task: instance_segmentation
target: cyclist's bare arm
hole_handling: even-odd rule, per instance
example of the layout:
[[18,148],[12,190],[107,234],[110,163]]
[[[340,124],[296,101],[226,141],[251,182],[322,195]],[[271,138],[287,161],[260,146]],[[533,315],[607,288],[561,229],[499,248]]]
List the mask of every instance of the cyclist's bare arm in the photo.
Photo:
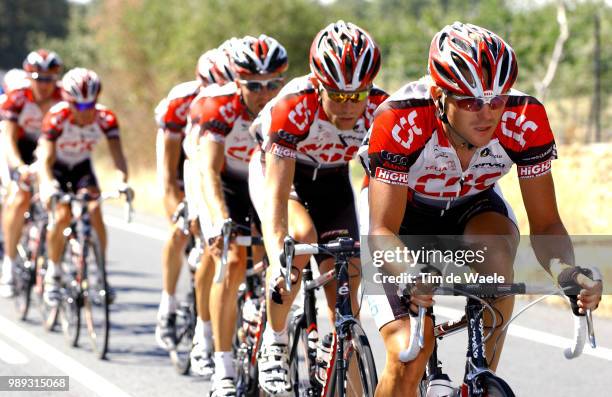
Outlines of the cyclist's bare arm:
[[[404,215],[406,204],[407,188],[399,185],[393,185],[378,181],[372,177],[369,184],[370,235],[376,236],[370,239],[370,250],[389,250],[393,251],[397,247],[403,247],[404,245],[401,240],[397,237]],[[410,300],[410,309],[414,312],[418,312],[418,306],[429,307],[433,305],[432,295],[426,294],[413,294]],[[391,263],[386,262],[383,268],[385,272],[396,275],[407,271],[406,264]],[[384,238],[376,238],[379,236],[384,236]]]
[[121,175],[121,181],[126,184],[128,180],[128,171],[126,158],[125,158],[120,139],[116,138],[117,139],[108,139],[108,146],[116,169]]
[[167,196],[172,196],[175,200],[177,206],[179,202],[180,193],[180,188],[177,182],[177,169],[178,171],[182,143],[179,134],[168,133],[164,133],[163,162],[163,182],[164,194]]
[[205,203],[209,211],[213,224],[221,224],[224,220],[229,218],[229,211],[225,203],[222,186],[221,172],[225,159],[224,144],[207,138],[205,134],[210,134],[211,132],[207,131],[199,139],[199,145],[202,150],[202,154],[200,163],[203,182],[203,186],[207,186],[203,191],[203,195]]
[[[529,222],[532,245],[536,256],[543,267],[557,279],[558,273],[554,274],[549,267],[550,260],[557,257],[563,263],[571,266],[575,265],[573,246],[566,230],[561,220],[556,203],[552,172],[538,177],[529,179],[519,179],[522,196]],[[579,295],[579,307],[586,309],[595,309],[601,299],[602,287],[602,282],[594,282],[583,275],[578,275],[577,282],[584,288]],[[547,240],[536,237],[540,235],[555,235],[555,244],[547,244]]]
[[40,152],[40,157],[42,165],[40,175],[41,183],[52,183],[54,180],[52,169],[55,162],[56,152],[56,146],[55,142],[47,139],[41,136],[38,143]]
[[265,247],[268,254],[271,266],[280,266],[279,260],[279,256],[282,251],[284,237],[288,235],[288,202],[295,171],[295,159],[289,158],[282,158],[271,153],[265,153],[265,160],[266,164],[265,173],[265,186],[266,198],[263,211],[262,224]]
[[8,164],[13,168],[17,168],[24,165],[24,163],[19,153],[17,142],[18,142],[19,128],[18,124],[16,122],[8,120],[4,120],[2,123],[4,132],[2,142],[3,140],[2,146],[8,149],[5,153],[6,153],[7,159]]

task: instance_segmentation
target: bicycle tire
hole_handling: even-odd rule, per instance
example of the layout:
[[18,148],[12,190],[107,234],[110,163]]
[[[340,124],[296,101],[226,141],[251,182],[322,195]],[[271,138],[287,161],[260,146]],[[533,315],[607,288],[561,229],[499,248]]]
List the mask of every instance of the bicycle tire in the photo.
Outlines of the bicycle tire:
[[108,290],[105,265],[100,251],[99,242],[94,237],[91,240],[84,242],[83,251],[84,257],[83,264],[87,267],[86,272],[86,279],[82,279],[83,291],[83,304],[88,333],[92,348],[96,355],[100,359],[105,359],[108,349],[110,329]]
[[[345,359],[347,375],[352,362],[350,358],[354,355],[358,367],[361,391],[355,385],[351,386],[350,379],[345,379],[345,395],[350,396],[352,391],[366,397],[373,397],[378,381],[374,358],[369,342],[365,333],[358,323],[352,323],[349,327],[351,338],[343,341],[344,345]],[[330,397],[337,395],[337,386],[336,363],[334,363],[331,373],[328,390],[325,396]]]
[[59,312],[59,305],[53,306],[48,305],[44,298],[44,278],[47,267],[47,258],[45,252],[39,275],[37,275],[37,280],[40,284],[35,294],[37,298],[39,310],[43,327],[48,332],[53,331],[58,322]]
[[29,222],[24,225],[21,239],[17,247],[18,258],[15,271],[15,300],[14,298],[15,307],[19,320],[24,321],[26,320],[31,304],[31,291],[34,284],[36,267],[35,264],[36,262],[32,260],[32,254],[29,249],[30,243],[30,229],[35,226]]
[[484,397],[516,397],[509,385],[502,379],[494,375],[490,374],[485,374],[482,378],[482,383],[484,387],[485,391]]
[[[245,295],[241,294],[238,301],[238,313],[234,340],[233,347],[236,359],[236,377],[237,397],[262,397],[266,395],[264,391],[259,387],[258,374],[258,367],[257,360],[253,358],[261,345],[261,335],[263,332],[263,325],[265,322],[265,310],[260,311],[262,318],[258,336],[255,344],[249,343],[245,334],[243,319],[243,307],[245,300]],[[259,302],[265,308],[265,301]]]
[[309,360],[316,360],[315,356],[308,358],[308,334],[305,325],[303,314],[296,315],[293,311],[290,315],[291,320],[288,327],[289,343],[291,348],[290,353],[290,366],[292,387],[295,396],[300,396],[321,395],[322,386],[310,376],[310,370],[308,366]]
[[179,308],[176,312],[176,346],[168,352],[174,367],[178,374],[183,375],[188,375],[190,370],[190,354],[193,347],[193,339],[195,332],[195,315],[193,302],[180,302]]
[[59,306],[59,321],[65,338],[68,344],[73,347],[78,346],[78,341],[80,336],[81,320],[81,315],[79,299],[79,294],[74,285],[71,285],[66,288],[66,292],[62,296]]

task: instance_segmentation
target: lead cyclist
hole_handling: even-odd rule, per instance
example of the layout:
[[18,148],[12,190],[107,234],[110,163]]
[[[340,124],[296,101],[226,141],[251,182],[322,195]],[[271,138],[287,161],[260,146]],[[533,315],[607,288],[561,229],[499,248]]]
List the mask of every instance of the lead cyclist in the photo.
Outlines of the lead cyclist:
[[[364,190],[361,198],[369,201],[369,243],[376,247],[381,242],[373,237],[387,236],[395,246],[403,246],[397,235],[463,235],[464,240],[484,242],[488,247],[484,262],[473,269],[480,274],[499,274],[508,282],[513,281],[513,263],[519,240],[519,231],[512,210],[495,184],[516,163],[523,201],[527,212],[534,251],[542,267],[557,279],[558,273],[575,266],[571,242],[558,212],[551,169],[552,160],[557,157],[555,143],[543,105],[534,98],[512,88],[517,76],[518,68],[515,53],[511,46],[496,34],[477,26],[456,22],[445,27],[433,37],[429,53],[428,76],[404,86],[379,107],[375,116],[368,149],[369,188]],[[386,295],[370,296],[369,301],[386,348],[387,361],[376,392],[376,396],[415,396],[433,346],[432,318],[426,317],[425,346],[414,361],[404,365],[398,359],[399,352],[407,348],[410,331],[409,311],[416,312],[419,306],[430,307],[435,303],[430,294],[413,294],[408,301],[402,301],[393,288],[386,288]],[[577,298],[580,311],[597,308],[602,292],[602,284],[580,275],[578,281],[582,288]],[[484,351],[491,352],[499,338],[496,354],[489,363],[492,370],[497,368],[504,341],[503,319],[486,343]],[[514,303],[513,296],[493,300],[492,305],[505,321],[511,317]],[[564,241],[562,249],[552,249],[535,235],[555,236]],[[385,273],[398,274],[405,270],[399,263],[387,262],[382,266]],[[484,315],[484,327],[492,327],[492,317]]]

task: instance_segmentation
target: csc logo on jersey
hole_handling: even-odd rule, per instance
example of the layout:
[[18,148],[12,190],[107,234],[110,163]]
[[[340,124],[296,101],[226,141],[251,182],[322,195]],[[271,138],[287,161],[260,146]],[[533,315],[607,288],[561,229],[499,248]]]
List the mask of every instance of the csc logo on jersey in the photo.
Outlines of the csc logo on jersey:
[[[417,112],[418,111],[414,110],[409,113],[407,118],[402,116],[399,121],[399,124],[394,125],[392,129],[392,135],[395,141],[399,143],[405,148],[409,148],[413,141],[415,135],[422,135],[422,130],[416,126],[415,120],[417,116]],[[407,137],[405,141],[400,135],[400,132],[408,127],[409,127],[407,131]]]
[[288,118],[301,132],[306,129],[308,125],[308,120],[312,113],[307,106],[307,101],[305,97],[301,102],[298,102],[294,109],[289,113]]
[[511,111],[507,111],[503,113],[501,120],[501,130],[504,135],[513,139],[520,144],[521,148],[525,146],[526,142],[523,135],[529,130],[536,132],[539,126],[535,122],[528,120],[524,114],[518,116],[516,112]]
[[231,102],[224,105],[219,108],[219,112],[223,118],[224,118],[227,123],[231,123],[235,121],[236,116],[235,112]]

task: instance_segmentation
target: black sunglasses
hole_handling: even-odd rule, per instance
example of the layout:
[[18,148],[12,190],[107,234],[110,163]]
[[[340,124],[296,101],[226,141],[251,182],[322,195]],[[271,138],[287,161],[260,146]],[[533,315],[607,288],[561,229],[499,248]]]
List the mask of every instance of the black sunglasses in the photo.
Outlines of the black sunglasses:
[[284,78],[273,78],[275,79],[263,80],[238,80],[240,84],[245,86],[249,91],[254,92],[258,92],[266,88],[269,90],[276,90],[282,87],[284,83]]

